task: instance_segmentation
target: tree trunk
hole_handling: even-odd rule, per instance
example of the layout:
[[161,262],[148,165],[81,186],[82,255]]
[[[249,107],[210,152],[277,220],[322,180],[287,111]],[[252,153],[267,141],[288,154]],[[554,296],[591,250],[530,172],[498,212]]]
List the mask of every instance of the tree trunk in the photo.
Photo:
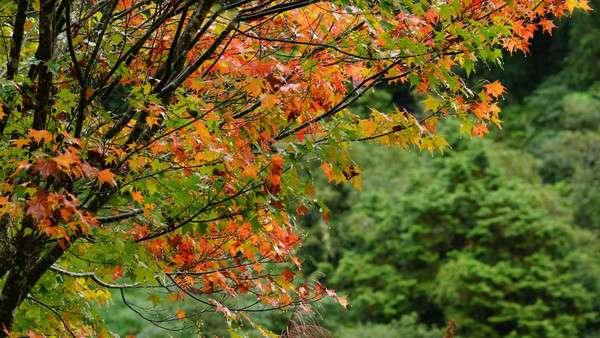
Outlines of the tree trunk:
[[54,7],[56,4],[56,0],[43,0],[40,2],[39,21],[39,45],[36,54],[36,58],[41,61],[38,67],[38,75],[39,77],[36,98],[37,104],[34,115],[32,128],[38,130],[44,130],[46,127],[46,122],[50,108],[50,96],[53,85],[52,80],[52,74],[49,70],[47,63],[51,60],[53,54],[55,37],[53,29],[54,19]]
[[4,330],[10,332],[18,308],[31,289],[32,285],[28,281],[28,267],[23,265],[26,265],[27,258],[20,255],[19,259],[15,260],[8,273],[8,275],[0,297],[0,327],[2,330],[0,333],[0,337],[5,337],[6,333]]
[[16,254],[11,262],[2,292],[0,295],[0,337],[7,337],[6,331],[10,332],[17,312],[18,308],[41,277],[62,255],[71,244],[64,241],[55,244],[44,253],[45,244],[43,243],[45,236],[31,234],[27,236],[22,236],[15,240]]

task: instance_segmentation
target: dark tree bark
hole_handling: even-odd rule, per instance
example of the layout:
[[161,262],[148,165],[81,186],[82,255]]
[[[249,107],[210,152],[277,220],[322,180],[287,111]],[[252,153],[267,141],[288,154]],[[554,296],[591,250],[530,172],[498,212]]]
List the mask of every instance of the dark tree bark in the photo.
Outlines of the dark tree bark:
[[[18,69],[20,57],[24,34],[24,28],[26,17],[26,12],[29,5],[29,0],[19,0],[18,3],[17,12],[13,26],[13,34],[11,40],[11,45],[8,64],[7,65],[6,79],[12,80]],[[4,107],[4,116],[0,122],[0,135],[2,135],[10,116],[10,110],[8,107]]]
[[36,53],[36,57],[40,62],[38,68],[38,83],[36,99],[37,103],[34,116],[32,127],[37,130],[41,130],[45,129],[46,122],[50,105],[50,96],[52,88],[52,74],[49,70],[48,63],[51,59],[53,54],[55,37],[54,30],[54,13],[56,0],[42,0],[40,4],[40,9],[39,20],[40,24],[39,45]]

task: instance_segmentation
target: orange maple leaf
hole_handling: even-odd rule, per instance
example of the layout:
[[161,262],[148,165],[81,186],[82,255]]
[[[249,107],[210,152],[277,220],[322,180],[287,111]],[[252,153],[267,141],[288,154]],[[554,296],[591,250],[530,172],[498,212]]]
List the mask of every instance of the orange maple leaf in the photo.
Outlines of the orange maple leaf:
[[483,86],[486,88],[486,93],[496,98],[497,98],[506,92],[505,88],[498,80],[494,82]]
[[21,139],[14,140],[12,144],[17,147],[20,148],[27,146],[30,144],[30,140],[26,139],[25,139],[19,138]]
[[69,151],[66,152],[56,157],[53,157],[52,160],[54,160],[59,167],[65,168],[69,168],[71,165],[80,161],[78,156]]
[[328,181],[331,182],[334,178],[333,169],[331,165],[327,162],[325,162],[319,167],[323,169],[324,173],[328,178]]
[[140,204],[144,203],[143,202],[143,198],[142,193],[141,191],[137,191],[132,193],[131,193],[133,200]]
[[117,176],[108,169],[103,169],[105,170],[100,171],[98,175],[98,180],[100,184],[107,183],[114,187],[118,186],[117,185],[115,178]]
[[264,108],[268,109],[273,107],[280,102],[280,100],[276,95],[268,94],[265,93],[260,95],[260,100]]
[[180,321],[186,318],[186,314],[185,312],[178,309],[176,312],[176,315]]
[[277,185],[281,183],[281,174],[283,171],[283,165],[285,161],[279,154],[277,154],[271,158],[271,163],[269,167],[270,176],[269,179],[273,184],[273,185]]
[[347,309],[347,307],[349,304],[347,300],[346,301],[346,296],[342,296],[337,299],[340,305],[345,309]]
[[52,136],[50,132],[46,130],[38,130],[30,129],[28,135],[28,137],[33,138],[38,144],[43,140],[47,142],[53,140]]
[[472,133],[472,136],[478,136],[482,138],[484,134],[490,133],[489,132],[485,124],[482,124],[474,126]]

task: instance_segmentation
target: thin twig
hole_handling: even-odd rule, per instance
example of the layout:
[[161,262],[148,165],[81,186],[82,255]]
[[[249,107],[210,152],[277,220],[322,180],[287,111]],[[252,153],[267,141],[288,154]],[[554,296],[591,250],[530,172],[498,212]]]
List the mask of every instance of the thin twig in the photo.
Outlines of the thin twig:
[[55,314],[61,321],[65,327],[72,337],[77,337],[73,332],[67,323],[61,315],[60,313],[50,306],[44,303],[36,298],[31,296],[27,296],[26,299],[31,300],[45,307]]

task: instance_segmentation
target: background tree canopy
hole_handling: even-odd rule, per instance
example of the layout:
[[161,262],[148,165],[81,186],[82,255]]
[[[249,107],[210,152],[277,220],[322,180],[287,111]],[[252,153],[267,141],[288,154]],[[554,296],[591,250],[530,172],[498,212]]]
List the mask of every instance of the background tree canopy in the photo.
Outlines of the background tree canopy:
[[[353,148],[364,174],[363,194],[358,194],[342,187],[324,188],[332,208],[331,230],[314,218],[304,223],[309,235],[305,245],[311,267],[326,272],[329,286],[345,291],[352,306],[350,310],[337,312],[334,307],[326,307],[324,322],[341,336],[442,336],[439,330],[450,317],[459,321],[458,335],[468,337],[512,336],[517,337],[595,337],[598,333],[600,259],[598,243],[600,192],[598,172],[600,109],[598,53],[589,43],[598,33],[598,12],[589,16],[576,16],[554,33],[552,41],[540,34],[534,41],[531,55],[505,59],[504,71],[481,69],[476,77],[498,77],[509,87],[503,105],[503,130],[493,132],[493,138],[481,141],[449,137],[451,148],[443,156],[432,158],[426,154],[399,154],[394,150],[360,146]],[[412,101],[390,101],[387,88],[372,93],[373,101],[363,100],[362,111],[373,105],[379,109],[382,101],[413,105]],[[449,122],[438,132],[454,136],[459,126]]]

